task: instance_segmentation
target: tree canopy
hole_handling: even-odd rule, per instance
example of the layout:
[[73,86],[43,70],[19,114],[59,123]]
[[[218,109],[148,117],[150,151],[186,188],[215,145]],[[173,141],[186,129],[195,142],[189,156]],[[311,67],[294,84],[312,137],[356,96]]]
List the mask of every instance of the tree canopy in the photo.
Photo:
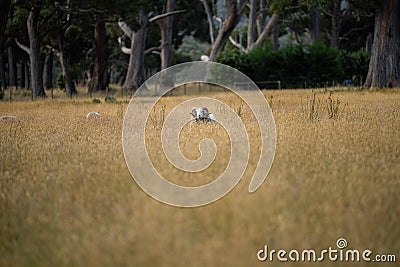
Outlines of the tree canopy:
[[[131,1],[125,0],[89,1],[67,0],[58,1],[38,0],[31,1],[23,0],[11,1],[1,1],[0,12],[0,85],[4,88],[10,86],[32,89],[34,97],[46,95],[46,89],[55,87],[56,83],[70,95],[76,93],[76,84],[87,87],[89,93],[106,90],[111,83],[124,85],[125,90],[134,92],[149,75],[178,62],[203,59],[216,60],[239,67],[256,79],[264,79],[298,80],[290,82],[287,86],[303,86],[305,82],[341,82],[348,79],[367,80],[366,87],[386,87],[400,84],[396,72],[399,67],[399,57],[395,55],[399,49],[399,0],[370,1],[350,0],[317,1],[313,0],[196,0]],[[325,67],[333,76],[313,71],[313,64],[305,62],[315,56],[315,62],[322,62],[333,56],[335,63]],[[275,70],[282,68],[279,74],[270,76],[268,66],[274,65]],[[256,62],[266,66],[264,70],[251,67]],[[297,60],[298,70],[291,64],[290,60]],[[388,34],[378,34],[377,26]],[[303,73],[296,76],[292,72]],[[371,62],[367,65],[372,52]],[[378,40],[384,45],[378,46]],[[386,62],[387,57],[393,61]]]

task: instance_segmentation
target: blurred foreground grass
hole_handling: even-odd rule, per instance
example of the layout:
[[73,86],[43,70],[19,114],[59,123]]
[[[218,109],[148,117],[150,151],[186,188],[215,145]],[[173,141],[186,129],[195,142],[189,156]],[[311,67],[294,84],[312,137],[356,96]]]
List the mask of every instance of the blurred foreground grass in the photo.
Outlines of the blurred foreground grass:
[[[369,249],[375,253],[396,254],[398,264],[400,255],[400,91],[393,90],[373,92],[335,92],[333,96],[341,102],[336,118],[331,120],[325,106],[329,95],[318,90],[316,97],[320,103],[318,117],[310,122],[306,103],[313,97],[309,90],[265,91],[265,96],[272,106],[277,128],[277,148],[274,163],[266,182],[254,194],[248,194],[247,189],[251,176],[251,165],[237,187],[225,197],[211,205],[192,209],[175,208],[160,203],[147,196],[133,181],[124,161],[121,143],[121,132],[124,113],[127,106],[125,102],[95,104],[83,99],[50,99],[31,102],[0,102],[0,115],[15,115],[17,120],[0,122],[0,266],[254,266],[258,263],[256,254],[266,243],[270,249],[311,249],[320,250],[335,247],[337,238],[346,238],[351,249]],[[229,103],[247,119],[246,126],[252,129],[251,115],[233,96],[226,93],[218,93],[217,97]],[[167,111],[185,97],[167,97],[163,101]],[[85,116],[88,111],[99,111],[103,116],[99,119],[88,120]],[[327,260],[318,266],[349,266],[353,263],[340,262],[332,263]],[[150,156],[155,157],[159,145],[155,143],[149,150]],[[252,145],[252,155],[257,153],[257,130]],[[279,261],[259,263],[259,265],[279,266]],[[213,134],[208,127],[203,128],[205,134]],[[292,265],[307,266],[311,263],[301,262]],[[160,168],[164,168],[165,161],[159,160]],[[219,164],[227,164],[223,155]],[[222,132],[220,144],[226,139]],[[180,176],[174,176],[177,183]]]

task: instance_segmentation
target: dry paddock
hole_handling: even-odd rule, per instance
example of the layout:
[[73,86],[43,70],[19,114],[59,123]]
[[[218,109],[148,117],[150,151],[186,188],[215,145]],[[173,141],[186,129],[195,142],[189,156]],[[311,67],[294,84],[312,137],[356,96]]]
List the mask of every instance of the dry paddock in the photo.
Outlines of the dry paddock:
[[[255,165],[251,163],[239,185],[223,199],[207,206],[189,209],[172,207],[158,202],[149,197],[135,184],[125,164],[121,142],[123,116],[127,105],[126,101],[96,104],[87,99],[51,99],[32,101],[0,102],[0,115],[14,115],[16,119],[0,121],[0,266],[281,266],[309,266],[308,262],[280,263],[275,259],[271,262],[258,262],[256,254],[265,245],[274,250],[309,249],[321,250],[336,246],[337,239],[345,238],[350,249],[370,249],[374,254],[395,254],[398,266],[400,259],[400,90],[333,92],[334,104],[329,104],[329,92],[316,91],[316,99],[313,103],[313,92],[302,90],[280,91],[264,91],[265,97],[272,107],[277,129],[277,148],[274,163],[266,181],[258,191],[250,195],[246,191]],[[251,136],[251,160],[256,160],[258,136],[249,110],[232,95],[221,92],[213,95],[228,103],[241,115]],[[160,123],[163,111],[167,112],[185,96],[166,97],[154,112],[153,124]],[[149,153],[153,158],[160,154],[157,133],[157,125],[148,125],[155,129],[150,137]],[[213,136],[220,145],[226,145],[226,136],[202,125],[200,136]],[[350,266],[357,264],[326,259],[317,266]],[[228,151],[223,150],[215,165],[216,173],[223,169]],[[183,133],[182,147],[189,157],[196,157],[198,150],[191,150]],[[171,180],[177,183],[190,183],[192,178],[172,175]],[[168,175],[168,162],[160,159],[156,165]],[[85,115],[91,111],[99,112],[103,117],[88,120]],[[329,105],[337,108],[332,116]]]

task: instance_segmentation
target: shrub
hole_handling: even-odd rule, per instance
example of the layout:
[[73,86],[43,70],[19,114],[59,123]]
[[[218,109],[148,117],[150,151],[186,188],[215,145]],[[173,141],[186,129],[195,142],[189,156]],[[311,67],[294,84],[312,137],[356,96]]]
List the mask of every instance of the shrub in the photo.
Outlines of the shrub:
[[308,70],[307,80],[317,87],[323,87],[324,83],[334,81],[340,80],[343,75],[343,73],[340,62],[339,53],[338,51],[330,47],[326,46],[322,44],[317,43],[307,47],[305,50],[306,54],[307,54],[306,59]]
[[101,102],[101,100],[97,98],[93,98],[92,101],[92,102],[96,104],[100,104]]
[[237,49],[227,49],[217,58],[217,62],[223,63],[235,68],[243,72],[256,82],[261,81],[269,81],[280,80],[283,88],[296,88],[303,87],[305,83],[314,87],[322,87],[333,82],[340,82],[346,79],[353,79],[360,76],[365,77],[368,70],[369,55],[362,51],[353,52],[339,51],[320,43],[316,43],[306,47],[299,45],[289,45],[278,51],[274,51],[268,46],[258,48],[246,54],[241,52]]
[[227,49],[221,53],[218,57],[216,61],[220,63],[225,64],[237,69],[242,72],[248,75],[252,73],[253,69],[252,68],[253,64],[250,60],[248,54],[243,53],[238,50],[238,49],[234,48],[232,49]]
[[362,50],[351,52],[343,50],[344,51],[340,51],[340,55],[341,67],[343,71],[343,75],[342,80],[351,79],[357,83],[354,85],[360,85],[363,79],[367,76],[368,72],[369,63],[370,57],[369,53]]
[[61,73],[59,73],[56,79],[56,84],[58,89],[59,88],[61,90],[65,90],[66,86],[65,84],[65,80],[63,74]]

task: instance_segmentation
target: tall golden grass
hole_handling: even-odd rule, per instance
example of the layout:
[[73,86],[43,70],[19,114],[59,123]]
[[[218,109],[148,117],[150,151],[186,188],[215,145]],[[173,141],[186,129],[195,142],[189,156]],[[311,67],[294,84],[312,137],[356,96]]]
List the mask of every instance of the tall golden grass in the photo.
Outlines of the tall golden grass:
[[[0,102],[0,115],[15,115],[17,120],[0,122],[0,266],[253,266],[258,264],[256,253],[266,244],[272,249],[312,249],[320,250],[335,246],[338,238],[346,238],[351,249],[371,249],[375,254],[395,254],[400,262],[400,92],[396,90],[325,93],[321,91],[288,90],[284,91],[265,91],[265,97],[272,107],[277,129],[277,148],[274,163],[266,181],[258,191],[249,195],[247,189],[258,156],[259,133],[249,109],[233,95],[223,92],[212,95],[232,106],[242,118],[250,135],[252,162],[238,186],[224,198],[210,205],[189,209],[168,206],[149,197],[135,184],[126,166],[122,152],[121,135],[123,117],[127,104],[123,102],[97,104],[84,99],[51,99],[29,102]],[[223,171],[230,151],[225,132],[217,126],[202,125],[184,129],[181,138],[182,151],[189,158],[198,158],[197,143],[201,137],[210,136],[222,147],[210,171],[202,176],[191,176],[174,170],[160,154],[158,125],[162,120],[161,112],[168,112],[186,96],[165,97],[154,110],[154,120],[149,122],[148,149],[155,166],[172,181],[187,185],[197,185],[209,182],[208,178]],[[330,262],[326,260],[317,266],[352,266],[347,262]],[[88,120],[85,116],[90,110],[102,113],[102,118]],[[307,266],[311,263],[301,262],[284,265]],[[278,266],[279,262],[261,263],[261,265]],[[312,101],[319,104],[311,109]],[[193,139],[193,131],[200,133]]]

